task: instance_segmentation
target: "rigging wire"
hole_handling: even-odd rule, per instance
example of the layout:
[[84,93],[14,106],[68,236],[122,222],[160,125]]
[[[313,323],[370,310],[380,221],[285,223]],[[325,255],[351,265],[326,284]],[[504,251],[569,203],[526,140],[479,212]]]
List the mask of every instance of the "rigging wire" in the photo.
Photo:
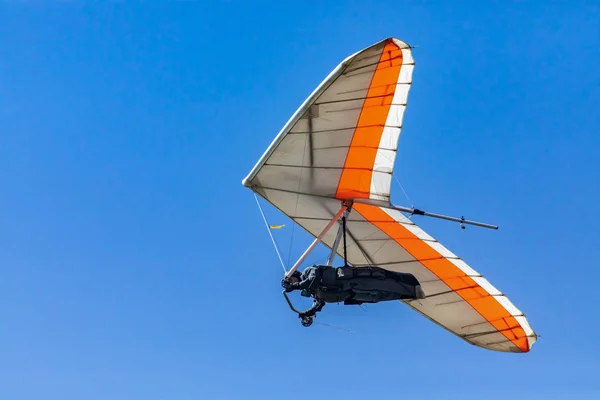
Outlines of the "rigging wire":
[[405,190],[396,175],[397,174],[392,174],[395,180],[400,187],[404,194],[412,209],[414,206],[411,200],[407,194]]
[[[404,188],[400,182],[398,178],[396,173],[392,172],[392,176],[396,182],[399,186],[407,200],[409,204],[410,202],[410,207],[414,209],[414,206],[412,202]],[[379,156],[380,155],[381,155],[393,163],[394,163],[394,160],[378,150],[377,152]],[[410,219],[412,216],[411,214],[408,218]]]
[[320,325],[334,329],[339,330],[341,330],[346,332],[349,334],[353,334],[354,332],[348,329],[330,324],[318,322],[319,321],[315,321],[314,324]]
[[285,265],[281,256],[278,248],[268,223],[261,206],[257,196],[254,192],[254,196],[265,224],[268,232],[276,251],[282,267],[285,274],[287,271]]

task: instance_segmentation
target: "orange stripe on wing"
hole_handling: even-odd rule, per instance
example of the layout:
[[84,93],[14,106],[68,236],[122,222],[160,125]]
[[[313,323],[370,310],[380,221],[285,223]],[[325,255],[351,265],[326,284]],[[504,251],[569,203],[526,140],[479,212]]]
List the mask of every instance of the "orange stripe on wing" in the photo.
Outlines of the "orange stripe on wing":
[[494,327],[523,352],[527,352],[530,350],[525,332],[516,319],[493,297],[484,289],[449,260],[445,258],[434,249],[392,218],[379,207],[355,203],[353,209],[395,241],[460,296]]
[[348,152],[338,186],[336,195],[337,199],[358,198],[369,198],[370,194],[373,167],[383,131],[394,95],[400,71],[403,61],[402,51],[391,39],[384,47],[369,87]]

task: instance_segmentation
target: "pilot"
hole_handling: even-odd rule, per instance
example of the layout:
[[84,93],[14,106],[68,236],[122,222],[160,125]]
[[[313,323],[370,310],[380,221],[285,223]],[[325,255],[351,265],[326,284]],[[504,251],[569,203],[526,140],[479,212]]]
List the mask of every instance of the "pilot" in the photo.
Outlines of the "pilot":
[[419,282],[414,275],[407,273],[390,271],[379,267],[368,266],[362,267],[334,267],[326,265],[313,265],[305,269],[302,273],[296,271],[288,278],[283,280],[282,284],[286,292],[291,292],[295,290],[302,290],[304,296],[313,297],[314,301],[311,308],[299,314],[301,319],[311,318],[318,312],[320,312],[326,303],[337,303],[342,302],[346,305],[359,305],[365,303],[377,303],[383,301],[425,299],[425,294]]

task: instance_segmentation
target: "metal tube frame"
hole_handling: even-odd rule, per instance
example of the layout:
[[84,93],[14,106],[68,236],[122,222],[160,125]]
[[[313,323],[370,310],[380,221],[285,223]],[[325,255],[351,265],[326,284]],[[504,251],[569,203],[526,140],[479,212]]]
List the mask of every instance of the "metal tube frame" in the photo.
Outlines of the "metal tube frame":
[[[498,226],[490,224],[473,221],[464,219],[464,217],[459,218],[447,216],[439,214],[428,212],[414,208],[411,208],[399,206],[388,205],[383,207],[409,213],[413,215],[419,215],[442,219],[460,223],[462,228],[464,228],[464,224],[467,224],[485,228],[493,229],[497,230]],[[362,199],[354,199],[353,201],[357,203],[370,204],[374,204]]]
[[[337,234],[336,238],[332,247],[330,255],[326,265],[331,266],[333,263],[338,248],[344,232],[344,228],[343,224],[340,224]],[[347,210],[343,213],[343,217],[347,217],[349,213],[349,210]]]
[[439,214],[433,213],[428,212],[413,208],[410,208],[393,206],[393,208],[402,211],[410,213],[416,215],[420,215],[442,219],[461,223],[461,227],[464,228],[464,224],[467,224],[497,230],[499,226],[478,222],[464,219],[464,217],[459,218],[447,216]]
[[300,257],[296,262],[292,268],[285,274],[285,278],[289,278],[299,267],[317,245],[327,233],[339,219],[348,209],[350,205],[345,202],[342,206],[340,210],[333,218],[323,230],[315,239],[312,243]]

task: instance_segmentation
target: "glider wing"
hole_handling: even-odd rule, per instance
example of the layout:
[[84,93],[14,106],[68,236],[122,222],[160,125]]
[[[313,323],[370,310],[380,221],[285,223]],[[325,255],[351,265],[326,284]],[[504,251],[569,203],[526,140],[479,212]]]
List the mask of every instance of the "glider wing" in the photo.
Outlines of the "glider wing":
[[[340,209],[342,200],[354,200],[347,224],[348,241],[347,254],[349,263],[355,267],[373,265],[395,271],[410,272],[421,282],[427,297],[422,300],[404,301],[407,305],[439,325],[470,343],[487,349],[509,352],[528,352],[537,338],[523,314],[500,292],[478,273],[390,205],[391,177],[414,67],[411,47],[394,37],[375,44],[349,57],[336,67],[299,108],[277,136],[243,183],[316,237]],[[337,232],[330,230],[321,241],[331,249]]]

